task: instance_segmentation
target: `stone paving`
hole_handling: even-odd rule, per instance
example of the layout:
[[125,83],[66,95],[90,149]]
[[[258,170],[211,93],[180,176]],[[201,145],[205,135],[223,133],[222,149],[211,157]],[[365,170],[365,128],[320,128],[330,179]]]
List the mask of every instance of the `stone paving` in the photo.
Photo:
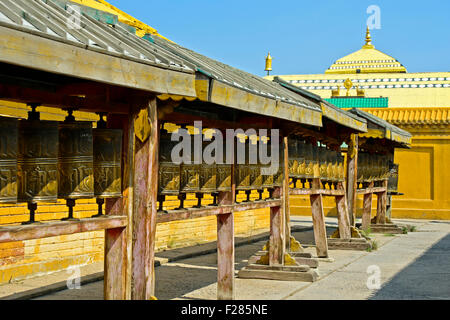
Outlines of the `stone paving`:
[[[321,261],[318,269],[320,276],[319,280],[313,283],[235,278],[236,299],[261,299],[265,300],[298,299],[450,299],[450,221],[397,220],[401,223],[417,226],[417,232],[411,232],[406,235],[390,235],[376,234],[372,235],[378,244],[378,250],[372,252],[360,251],[330,250],[331,262]],[[161,265],[156,268],[156,296],[160,299],[216,299],[216,282],[217,270],[214,244],[198,248],[197,247],[160,254]],[[103,281],[96,281],[82,286],[78,289],[60,291],[35,298],[47,300],[79,300],[83,299],[92,300],[103,299]],[[246,265],[248,258],[263,247],[266,241],[255,238],[253,243],[242,244],[236,248],[236,272]],[[306,251],[315,254],[313,232],[309,229],[292,233],[305,247]],[[292,217],[292,223],[299,228],[312,226],[310,217]],[[331,234],[336,228],[336,219],[327,218],[327,233]],[[367,284],[377,287],[376,275],[378,271],[380,289],[368,288]],[[0,285],[0,296],[4,294],[6,287]],[[177,254],[183,259],[171,262]],[[195,251],[206,253],[199,256],[195,255]],[[184,252],[186,259],[179,255]],[[45,277],[40,277],[43,284]]]

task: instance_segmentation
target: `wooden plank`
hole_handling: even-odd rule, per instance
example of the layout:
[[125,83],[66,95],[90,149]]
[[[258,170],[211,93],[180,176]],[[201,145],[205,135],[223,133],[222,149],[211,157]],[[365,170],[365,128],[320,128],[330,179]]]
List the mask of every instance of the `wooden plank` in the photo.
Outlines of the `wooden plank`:
[[126,300],[126,282],[127,260],[127,242],[126,244],[127,237],[126,228],[117,228],[106,230],[105,241],[104,274],[104,300]]
[[[320,193],[319,195],[311,195],[310,198],[312,213],[313,225],[315,242],[316,246],[317,256],[320,258],[328,257],[327,235],[326,230],[324,215],[323,206],[323,197]],[[313,184],[317,185],[321,183],[317,179],[313,179]]]
[[335,197],[337,213],[338,222],[339,230],[339,234],[341,239],[350,239],[351,237],[351,231],[349,217],[348,209],[347,205],[347,201],[345,193],[345,188],[343,184],[344,183],[339,182],[338,184],[338,188],[343,191],[344,195],[342,196],[337,196]]
[[347,158],[347,197],[349,214],[350,222],[351,226],[355,226],[356,222],[357,198],[357,183],[358,161],[358,134],[351,134],[350,140],[348,145]]
[[305,272],[310,270],[311,268],[310,267],[306,265],[292,266],[272,266],[257,264],[249,264],[245,267],[248,269],[257,270],[276,270],[280,271],[297,272]]
[[340,190],[320,189],[299,189],[295,188],[297,189],[290,189],[289,191],[290,195],[318,195],[320,194],[324,196],[341,196],[345,194],[345,190]]
[[365,189],[361,189],[357,190],[357,194],[363,195],[366,194],[373,193],[371,194],[376,194],[383,193],[387,191],[387,188],[385,187],[369,187]]
[[386,216],[387,196],[387,185],[388,181],[384,181],[383,183],[383,187],[385,187],[385,191],[378,193],[377,194],[377,210],[376,223],[379,224],[385,224],[386,222]]
[[60,74],[116,85],[159,93],[164,93],[196,97],[194,73],[187,73],[168,70],[140,62],[136,62],[131,59],[124,59],[119,55],[115,56],[110,51],[108,55],[103,49],[98,52],[91,45],[88,49],[82,44],[66,41],[60,38],[41,34],[35,35],[32,29],[17,26],[21,31],[0,26],[0,61],[34,69]]
[[[285,226],[284,217],[284,213],[281,206],[271,207],[270,218],[270,233],[269,264],[270,266],[279,265],[284,265],[284,260],[285,247],[284,238],[285,234],[284,230]],[[274,197],[279,197],[282,193],[282,188],[278,187],[274,191]]]
[[63,235],[67,235],[79,233],[118,228],[127,226],[127,216],[112,216],[110,217],[82,219],[78,221],[57,221],[45,222],[40,224],[13,226],[6,226],[0,227],[0,243],[38,239]]
[[249,279],[265,279],[270,280],[291,281],[315,282],[318,278],[318,273],[314,270],[310,270],[306,272],[293,272],[273,270],[257,270],[244,268],[239,271],[238,278]]
[[171,210],[164,212],[158,212],[157,217],[157,223],[161,223],[166,222],[183,220],[192,219],[209,216],[215,215],[226,214],[233,212],[237,212],[253,210],[279,206],[281,205],[281,200],[276,199],[272,200],[256,201],[248,203],[238,203],[230,205],[226,205],[196,208],[189,208],[178,210]]

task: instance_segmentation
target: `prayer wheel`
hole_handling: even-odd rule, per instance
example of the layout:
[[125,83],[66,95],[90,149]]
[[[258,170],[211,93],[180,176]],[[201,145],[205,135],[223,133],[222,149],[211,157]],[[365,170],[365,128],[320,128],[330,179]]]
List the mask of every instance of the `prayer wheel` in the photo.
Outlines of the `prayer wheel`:
[[314,154],[314,146],[310,142],[306,142],[304,146],[305,163],[306,167],[305,172],[305,178],[308,179],[313,179],[314,177],[314,167],[315,163]]
[[0,203],[17,203],[17,166],[18,144],[18,120],[13,118],[0,117]]
[[327,179],[327,167],[328,169],[327,160],[327,151],[326,147],[321,146],[320,148],[319,146],[319,158],[320,174],[320,178],[322,181],[326,181]]
[[392,162],[391,162],[389,166],[388,188],[388,191],[391,192],[398,192],[398,181],[399,169],[399,165]]
[[64,122],[59,124],[59,139],[58,162],[58,197],[64,199],[69,199],[94,198],[93,155],[93,137],[92,124],[89,122],[76,122],[73,117],[68,116]]
[[[270,189],[273,188],[274,175],[272,174],[270,175],[263,175],[262,178],[262,183],[261,187],[264,188]],[[269,141],[265,139],[260,142],[266,145],[266,150],[271,150],[271,145]],[[262,168],[268,168],[272,165],[270,164],[266,165],[263,165]]]
[[57,169],[58,157],[58,123],[54,121],[39,121],[39,113],[34,110],[38,106],[33,106],[33,111],[29,112],[28,120],[23,120],[19,121],[19,135],[18,144],[19,148],[18,155],[18,202],[56,202],[58,196]]
[[122,142],[122,130],[112,129],[97,129],[99,128],[93,130],[94,160],[94,192],[96,197],[105,198],[114,198],[122,196],[121,183],[121,164]]
[[37,104],[31,105],[32,111],[28,113],[28,120],[19,120],[18,138],[17,175],[18,202],[27,202],[30,213],[30,220],[22,224],[30,224],[35,223],[35,212],[37,208],[37,202],[56,202],[58,196],[57,169],[58,157],[58,123],[54,121],[40,121],[40,114],[36,112]]
[[261,173],[262,166],[259,161],[258,158],[258,141],[254,140],[250,140],[252,141],[249,141],[249,152],[248,150],[249,157],[250,179],[250,184],[252,189],[255,190],[262,190],[262,184],[263,180],[262,171]]
[[288,152],[289,160],[288,158],[289,170],[289,176],[290,178],[294,178],[294,181],[299,178],[299,162],[298,143],[299,141],[294,137],[290,137],[288,140]]
[[173,163],[171,155],[173,148],[178,142],[176,141],[171,141],[171,135],[168,131],[163,128],[160,135],[159,167],[158,184],[158,194],[163,196],[170,195],[178,195],[180,188],[180,165]]
[[182,163],[181,166],[180,190],[180,193],[186,194],[187,193],[196,193],[200,191],[200,170],[201,164],[194,164],[195,157],[194,156],[195,149],[194,147],[195,135],[191,135],[191,140],[190,163]]
[[298,140],[297,143],[298,164],[298,168],[297,172],[298,178],[302,179],[306,179],[306,161],[305,152],[306,150],[305,145],[305,141],[301,140]]
[[[249,162],[248,147],[248,137],[244,141],[238,138],[237,141],[237,159],[241,158],[241,161],[236,161],[235,169],[235,173],[236,191],[244,191],[251,190],[251,174]],[[241,153],[244,152],[244,154]]]

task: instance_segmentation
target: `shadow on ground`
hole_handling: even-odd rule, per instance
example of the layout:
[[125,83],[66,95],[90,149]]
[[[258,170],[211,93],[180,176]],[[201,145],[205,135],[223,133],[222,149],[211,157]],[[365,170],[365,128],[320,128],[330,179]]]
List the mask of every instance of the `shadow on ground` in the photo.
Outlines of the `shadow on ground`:
[[408,299],[431,299],[435,300],[442,299],[450,299],[450,235],[447,235],[429,249],[412,263],[402,270],[388,282],[370,298],[371,300]]

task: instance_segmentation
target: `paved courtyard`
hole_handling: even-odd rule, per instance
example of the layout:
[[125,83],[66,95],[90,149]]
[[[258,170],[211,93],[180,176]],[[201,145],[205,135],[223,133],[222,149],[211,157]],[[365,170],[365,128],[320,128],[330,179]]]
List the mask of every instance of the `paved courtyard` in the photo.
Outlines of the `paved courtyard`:
[[[244,279],[236,278],[236,299],[291,299],[295,300],[302,299],[450,299],[450,221],[436,221],[404,220],[399,222],[417,226],[417,231],[404,235],[389,235],[377,234],[372,235],[378,244],[378,250],[372,252],[360,251],[330,250],[330,261],[321,261],[318,268],[320,279],[312,284],[303,282]],[[160,299],[216,299],[216,253],[210,253],[173,262],[165,263],[156,268],[156,296]],[[35,299],[55,300],[60,299],[85,299],[94,300],[103,299],[103,281],[97,281],[83,286],[79,289],[65,290],[43,296]],[[247,259],[264,246],[265,240],[236,247],[236,272],[247,264]],[[306,248],[306,251],[315,254],[313,234],[311,230],[292,233]],[[293,225],[311,226],[310,217],[293,217]],[[332,233],[336,225],[336,220],[327,218],[328,234]]]

